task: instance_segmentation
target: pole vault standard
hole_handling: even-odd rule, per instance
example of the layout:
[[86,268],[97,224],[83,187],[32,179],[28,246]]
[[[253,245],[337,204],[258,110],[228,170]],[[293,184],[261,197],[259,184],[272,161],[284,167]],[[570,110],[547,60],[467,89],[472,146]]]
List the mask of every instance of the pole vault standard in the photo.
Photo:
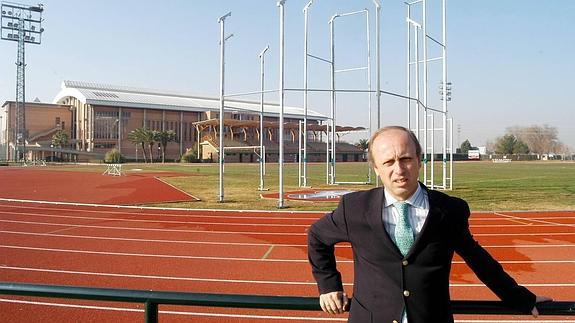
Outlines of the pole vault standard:
[[[328,175],[328,184],[334,185],[337,184],[371,184],[371,169],[368,165],[367,181],[361,182],[338,182],[336,178],[336,95],[337,91],[335,85],[335,77],[336,73],[359,71],[363,70],[366,71],[368,102],[368,129],[369,137],[371,137],[372,110],[371,101],[372,90],[371,85],[370,34],[369,11],[366,9],[347,13],[336,14],[329,19],[330,31],[330,35],[331,53],[330,57],[331,63],[331,125],[331,132],[328,136],[328,145],[330,153],[327,173]],[[336,18],[340,18],[358,15],[365,14],[366,24],[366,66],[335,70],[335,31],[334,27]]]
[[304,17],[304,69],[303,74],[304,92],[303,105],[304,111],[303,132],[300,130],[299,137],[299,148],[298,152],[299,157],[298,162],[298,183],[299,187],[307,187],[307,126],[308,104],[308,73],[307,75],[308,66],[308,11],[314,0],[312,0],[307,3],[303,9]]
[[281,0],[276,3],[279,8],[280,20],[280,47],[279,58],[280,62],[279,81],[279,100],[280,104],[279,137],[279,156],[278,160],[279,168],[279,185],[278,208],[284,208],[284,185],[283,181],[284,151],[284,96],[285,92],[284,85],[284,15],[285,17],[284,8],[285,0]]
[[260,181],[259,190],[261,191],[268,190],[264,188],[265,161],[265,153],[263,141],[264,129],[263,125],[264,113],[264,79],[265,81],[264,74],[264,56],[269,48],[269,44],[259,53],[260,63],[260,87],[261,91],[260,96],[260,154],[260,158],[259,162],[260,166]]
[[[442,9],[441,20],[441,41],[435,39],[427,33],[427,0],[418,0],[406,3],[407,15],[406,20],[408,28],[407,37],[407,97],[412,95],[411,89],[413,85],[411,79],[412,65],[414,66],[415,74],[415,126],[411,127],[411,105],[408,100],[407,108],[408,128],[415,129],[415,133],[423,145],[423,183],[433,188],[452,189],[452,169],[453,165],[451,154],[449,159],[450,173],[448,177],[447,172],[447,152],[452,149],[453,142],[448,145],[447,138],[447,103],[450,99],[450,82],[447,82],[446,49],[446,0],[441,0]],[[429,82],[428,63],[439,60],[442,64],[441,81],[441,93],[442,106],[441,110],[431,108],[428,99],[428,86]],[[441,140],[442,162],[442,185],[435,185],[435,172],[434,168],[435,156],[435,131],[442,132]],[[441,47],[441,57],[428,58],[428,40]],[[420,6],[421,23],[412,18],[416,4]],[[440,113],[442,118],[441,127],[436,128],[433,113]],[[411,28],[413,28],[414,38],[414,53],[411,52]],[[420,67],[423,63],[423,81],[420,80]],[[420,61],[419,42],[422,46],[423,57]],[[420,86],[423,90],[423,101],[420,97]],[[419,128],[423,121],[423,131]],[[427,167],[430,160],[432,167]],[[446,183],[448,179],[450,184]]]
[[225,38],[225,19],[231,15],[231,12],[229,12],[217,19],[220,26],[220,99],[219,122],[219,153],[218,151],[219,159],[219,202],[224,202],[224,160],[225,156],[224,147],[224,90],[225,64],[225,41],[230,38],[233,34]]

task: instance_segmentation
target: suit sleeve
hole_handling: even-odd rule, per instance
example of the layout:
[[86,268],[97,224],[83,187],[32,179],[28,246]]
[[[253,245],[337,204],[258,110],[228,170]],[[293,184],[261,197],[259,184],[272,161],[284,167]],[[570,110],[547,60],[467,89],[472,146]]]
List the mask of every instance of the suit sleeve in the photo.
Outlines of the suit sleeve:
[[343,197],[339,205],[333,212],[326,215],[321,218],[311,226],[308,232],[308,258],[312,268],[313,275],[317,282],[320,294],[336,291],[343,291],[343,286],[340,272],[336,269],[335,248],[335,244],[340,242],[349,241],[347,223],[345,216],[345,200]]
[[460,234],[455,245],[455,251],[460,255],[481,281],[505,303],[509,306],[519,310],[524,313],[529,314],[535,304],[536,296],[526,288],[517,284],[517,282],[508,274],[504,270],[500,263],[493,258],[473,237],[469,229],[469,220],[470,212],[469,207],[465,201],[457,199],[460,204],[458,208],[459,212],[464,218],[459,229]]

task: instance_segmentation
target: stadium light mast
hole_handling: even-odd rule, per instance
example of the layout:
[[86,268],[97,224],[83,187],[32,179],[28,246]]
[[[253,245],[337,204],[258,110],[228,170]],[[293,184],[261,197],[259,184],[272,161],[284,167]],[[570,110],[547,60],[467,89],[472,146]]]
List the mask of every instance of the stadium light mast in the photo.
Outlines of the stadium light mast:
[[[40,44],[43,31],[42,25],[42,20],[43,5],[31,6],[30,5],[2,2],[1,5],[1,16],[0,23],[1,29],[1,39],[18,42],[17,60],[16,97],[16,120],[13,134],[13,140],[16,139],[15,144],[16,151],[14,155],[14,160],[18,160],[20,152],[25,159],[26,142],[28,133],[26,128],[25,113],[25,43]],[[19,151],[22,146],[22,152]]]

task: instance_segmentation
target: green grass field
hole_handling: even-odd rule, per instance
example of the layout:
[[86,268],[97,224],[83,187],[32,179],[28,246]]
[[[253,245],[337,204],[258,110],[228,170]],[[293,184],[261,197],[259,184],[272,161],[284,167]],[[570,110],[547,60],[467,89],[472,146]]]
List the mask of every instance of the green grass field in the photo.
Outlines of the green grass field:
[[[454,189],[446,193],[466,199],[474,211],[511,210],[575,210],[575,163],[561,161],[496,163],[486,162],[458,162],[454,164]],[[225,168],[224,187],[225,203],[218,203],[219,189],[218,164],[125,164],[123,169],[127,172],[135,168],[158,171],[174,171],[190,175],[179,177],[165,177],[163,180],[201,199],[199,202],[163,204],[158,206],[199,208],[250,209],[277,210],[277,199],[260,199],[259,184],[259,164],[227,164]],[[317,189],[345,189],[360,190],[372,188],[374,185],[326,185],[325,174],[325,164],[309,164],[308,169],[308,184]],[[366,163],[337,163],[337,181],[355,182],[366,181],[368,172]],[[288,210],[317,210],[326,211],[335,208],[336,203],[284,200]],[[284,171],[284,192],[298,190],[298,173],[297,164],[286,164]],[[265,186],[271,192],[278,192],[278,169],[276,164],[268,164],[265,179]],[[441,164],[437,163],[435,167],[436,183],[440,182]]]

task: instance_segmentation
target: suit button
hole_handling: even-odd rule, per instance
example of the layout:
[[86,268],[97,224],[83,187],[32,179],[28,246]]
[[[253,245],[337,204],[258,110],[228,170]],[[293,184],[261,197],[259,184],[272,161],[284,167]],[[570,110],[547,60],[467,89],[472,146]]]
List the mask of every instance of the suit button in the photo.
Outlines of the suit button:
[[408,260],[403,260],[402,263],[403,266],[407,266],[409,264]]
[[403,295],[406,297],[409,297],[410,296],[410,292],[408,290],[404,290],[406,291],[403,291]]

